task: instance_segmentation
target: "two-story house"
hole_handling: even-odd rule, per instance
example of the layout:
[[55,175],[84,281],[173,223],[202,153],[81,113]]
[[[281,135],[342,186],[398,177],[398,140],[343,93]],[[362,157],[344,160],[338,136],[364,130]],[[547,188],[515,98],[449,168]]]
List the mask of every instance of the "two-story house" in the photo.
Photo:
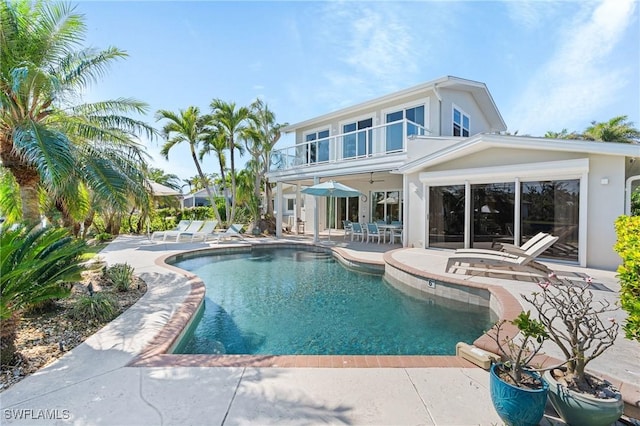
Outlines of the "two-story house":
[[[342,228],[343,220],[363,222],[390,221],[403,223],[403,246],[430,248],[493,247],[496,242],[513,241],[518,244],[540,231],[553,233],[561,238],[543,257],[591,267],[615,269],[620,260],[612,248],[616,238],[612,223],[629,206],[630,188],[640,174],[640,166],[635,160],[640,154],[640,145],[510,136],[503,135],[508,128],[484,83],[448,76],[289,126],[284,131],[295,133],[295,145],[272,151],[269,178],[275,183],[277,222],[290,224],[300,219],[306,222],[306,231],[317,235],[320,230]],[[359,190],[361,197],[343,198],[308,197],[300,192],[302,188],[328,180],[334,180]]]

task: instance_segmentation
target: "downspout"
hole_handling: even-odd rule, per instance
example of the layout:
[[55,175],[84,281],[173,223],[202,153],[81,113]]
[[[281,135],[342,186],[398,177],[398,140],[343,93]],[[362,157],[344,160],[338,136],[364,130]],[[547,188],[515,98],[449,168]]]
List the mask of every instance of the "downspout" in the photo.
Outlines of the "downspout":
[[434,84],[434,88],[433,89],[436,96],[438,100],[438,136],[442,136],[442,98],[438,90],[437,85],[438,84]]

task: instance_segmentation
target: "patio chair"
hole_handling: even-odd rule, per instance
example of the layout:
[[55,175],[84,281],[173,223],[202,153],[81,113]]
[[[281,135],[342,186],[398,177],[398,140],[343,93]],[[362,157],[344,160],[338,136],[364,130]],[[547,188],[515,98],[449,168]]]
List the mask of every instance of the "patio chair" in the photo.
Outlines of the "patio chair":
[[195,220],[190,223],[188,227],[180,231],[176,230],[170,231],[166,231],[164,236],[163,241],[165,241],[169,238],[175,237],[175,242],[178,242],[182,234],[188,234],[196,232],[200,229],[204,222],[205,221],[199,220]]
[[[542,232],[539,232],[524,243],[520,246],[504,242],[497,243],[497,248],[495,251],[493,248],[489,251],[494,252],[504,252],[517,255],[522,253],[526,251],[535,244],[550,234]],[[469,248],[471,249],[460,249],[456,250],[456,253],[461,253],[476,252],[480,249]]]
[[166,233],[169,232],[178,231],[176,232],[184,231],[190,225],[191,221],[189,220],[181,220],[174,229],[170,230],[160,231],[154,231],[151,236],[151,241],[155,240],[156,237],[162,237],[162,241],[166,239]]
[[558,239],[558,236],[547,235],[523,252],[518,254],[513,254],[506,252],[496,252],[495,250],[477,249],[466,249],[463,251],[457,251],[449,257],[445,271],[448,272],[452,269],[454,272],[460,269],[468,271],[481,267],[488,271],[499,273],[503,272],[506,267],[510,273],[515,269],[533,273],[537,275],[542,275],[546,276],[552,272],[548,267],[537,262],[536,258],[555,243]]
[[502,251],[513,254],[518,254],[524,252],[541,240],[551,234],[540,232],[535,235],[525,242],[520,246],[508,243],[501,243],[499,248],[501,252]]
[[352,234],[352,222],[351,222],[347,220],[343,220],[342,223],[343,223],[344,235],[344,239],[345,239]]
[[244,238],[241,233],[245,225],[243,224],[231,224],[228,229],[221,233],[214,234],[218,243],[223,240],[230,239],[234,237],[244,240]]
[[398,239],[400,244],[402,244],[403,234],[403,230],[404,229],[401,228],[397,229],[391,229],[390,240],[390,244],[395,244],[396,237]]
[[218,220],[209,220],[205,221],[200,230],[191,234],[191,242],[196,241],[200,239],[205,242],[210,238],[215,237],[215,229],[218,223]]
[[364,241],[365,237],[365,233],[361,224],[357,222],[352,222],[351,227],[351,241],[353,241],[354,237],[359,237],[360,241]]
[[382,234],[376,223],[367,223],[367,242],[376,238],[377,238],[379,245],[382,235]]

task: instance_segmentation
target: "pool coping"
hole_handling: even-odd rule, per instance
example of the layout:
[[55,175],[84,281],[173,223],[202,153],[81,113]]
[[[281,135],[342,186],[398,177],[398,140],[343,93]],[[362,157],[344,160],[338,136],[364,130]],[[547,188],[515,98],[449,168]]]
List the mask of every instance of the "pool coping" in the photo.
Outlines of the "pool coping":
[[[164,326],[126,366],[131,367],[156,367],[179,366],[217,367],[328,368],[423,368],[430,367],[453,368],[471,368],[477,366],[460,356],[452,355],[300,355],[251,355],[175,354],[169,353],[189,327],[204,301],[205,287],[201,279],[196,275],[167,263],[169,259],[183,256],[187,253],[195,255],[210,252],[247,250],[248,245],[244,243],[166,254],[155,259],[155,264],[185,277],[190,288],[189,293]],[[426,279],[437,279],[455,285],[485,289],[490,292],[499,318],[510,320],[516,317],[522,309],[519,301],[506,290],[500,287],[476,283],[442,276],[413,268],[393,258],[394,250],[383,253],[383,262],[355,257],[343,248],[305,242],[273,242],[268,245],[287,246],[309,246],[332,252],[343,265],[365,272],[383,271],[387,264],[418,277]],[[496,352],[495,342],[486,336],[480,336],[473,344],[491,352]],[[517,329],[512,324],[505,324],[511,331]],[[252,246],[265,245],[248,243]]]

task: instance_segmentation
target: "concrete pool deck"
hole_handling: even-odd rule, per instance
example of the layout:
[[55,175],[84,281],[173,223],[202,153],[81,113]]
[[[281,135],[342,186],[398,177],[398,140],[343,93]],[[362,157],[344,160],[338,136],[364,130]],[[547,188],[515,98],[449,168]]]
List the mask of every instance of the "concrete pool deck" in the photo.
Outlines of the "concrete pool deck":
[[[170,319],[180,315],[180,308],[192,291],[193,279],[156,263],[156,259],[186,250],[211,247],[216,244],[175,244],[153,243],[141,237],[120,237],[100,253],[109,264],[127,262],[136,268],[136,273],[149,284],[148,291],[136,305],[54,363],[0,393],[2,424],[118,424],[127,425],[296,424],[489,425],[502,423],[491,404],[488,388],[488,372],[464,362],[436,367],[416,367],[412,365],[390,368],[380,365],[363,365],[370,368],[327,368],[319,366],[291,368],[285,367],[273,368],[250,366],[204,367],[197,363],[183,366],[130,366],[166,326]],[[365,262],[382,264],[385,256],[392,256],[393,260],[427,274],[433,273],[445,278],[497,284],[515,298],[536,288],[534,283],[487,277],[443,273],[449,251],[407,249],[384,253],[397,245],[346,243],[335,235],[332,245],[345,256]],[[640,382],[640,344],[622,339],[620,335],[616,345],[592,363],[593,369],[632,384]],[[601,286],[596,296],[609,300],[617,298],[618,285],[614,272],[584,269],[549,263],[552,268],[567,273],[587,273]],[[562,424],[551,410],[540,424]],[[331,367],[355,367],[347,361]]]

